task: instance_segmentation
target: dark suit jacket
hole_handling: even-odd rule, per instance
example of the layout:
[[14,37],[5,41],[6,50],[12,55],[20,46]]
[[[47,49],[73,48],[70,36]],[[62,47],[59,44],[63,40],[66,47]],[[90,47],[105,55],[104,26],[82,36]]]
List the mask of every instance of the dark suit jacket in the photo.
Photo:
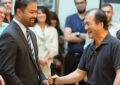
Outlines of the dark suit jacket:
[[6,85],[38,85],[38,74],[39,76],[41,81],[46,79],[40,68],[38,61],[38,56],[37,58],[38,53],[37,49],[36,38],[33,32],[31,30],[30,32],[32,39],[35,51],[36,59],[37,63],[36,64],[32,56],[32,52],[30,48],[22,31],[16,22],[12,21],[11,21],[10,25],[6,28],[0,38],[0,73],[3,77],[5,81]]

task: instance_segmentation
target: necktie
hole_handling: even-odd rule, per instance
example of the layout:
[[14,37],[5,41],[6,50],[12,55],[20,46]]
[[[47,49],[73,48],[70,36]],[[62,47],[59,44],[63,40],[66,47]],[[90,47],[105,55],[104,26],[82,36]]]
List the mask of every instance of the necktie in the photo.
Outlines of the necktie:
[[34,59],[35,60],[36,60],[35,57],[34,47],[32,41],[29,29],[28,28],[26,32],[27,36],[27,40],[28,44],[30,47],[32,52],[32,56]]

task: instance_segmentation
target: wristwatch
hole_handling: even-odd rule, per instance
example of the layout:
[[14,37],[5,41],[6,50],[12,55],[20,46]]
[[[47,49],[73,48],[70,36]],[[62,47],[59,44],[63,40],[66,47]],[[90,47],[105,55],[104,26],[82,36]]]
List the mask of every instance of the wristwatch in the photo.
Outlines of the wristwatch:
[[76,36],[79,37],[80,36],[80,32],[76,32]]

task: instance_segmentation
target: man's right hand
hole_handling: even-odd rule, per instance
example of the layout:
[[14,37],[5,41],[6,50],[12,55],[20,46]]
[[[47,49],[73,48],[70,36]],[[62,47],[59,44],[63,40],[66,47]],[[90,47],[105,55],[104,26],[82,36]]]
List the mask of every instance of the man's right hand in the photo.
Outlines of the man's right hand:
[[55,79],[55,83],[59,84],[60,82],[60,77],[56,75],[52,76],[50,76],[49,79],[49,83],[50,85],[53,84],[53,79]]

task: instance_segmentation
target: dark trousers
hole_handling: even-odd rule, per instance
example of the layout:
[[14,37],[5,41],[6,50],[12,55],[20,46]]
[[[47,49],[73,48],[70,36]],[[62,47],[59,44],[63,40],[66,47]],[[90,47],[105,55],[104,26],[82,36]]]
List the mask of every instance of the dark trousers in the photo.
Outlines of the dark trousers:
[[[65,58],[64,63],[64,75],[66,75],[76,70],[77,67],[79,63],[80,59],[82,55],[82,51],[81,53],[77,53],[76,51],[76,53],[70,52],[68,52]],[[83,80],[79,82],[79,85],[86,85],[84,81]],[[75,83],[73,84],[65,84],[68,85],[75,85]]]

